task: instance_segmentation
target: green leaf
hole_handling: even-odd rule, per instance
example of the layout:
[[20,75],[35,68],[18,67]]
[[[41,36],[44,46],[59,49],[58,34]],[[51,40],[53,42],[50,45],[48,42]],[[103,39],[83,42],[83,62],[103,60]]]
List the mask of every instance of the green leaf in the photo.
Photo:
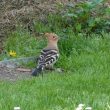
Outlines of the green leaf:
[[95,22],[99,23],[101,20],[101,18],[95,18]]
[[77,24],[76,27],[76,29],[78,32],[81,31],[81,26],[82,28],[81,24]]
[[77,17],[77,15],[73,13],[69,13],[65,16],[72,17],[78,18]]
[[88,23],[89,27],[93,27],[95,24],[95,20],[93,19],[89,19]]
[[105,0],[93,0],[91,1],[97,5],[100,3],[101,3]]

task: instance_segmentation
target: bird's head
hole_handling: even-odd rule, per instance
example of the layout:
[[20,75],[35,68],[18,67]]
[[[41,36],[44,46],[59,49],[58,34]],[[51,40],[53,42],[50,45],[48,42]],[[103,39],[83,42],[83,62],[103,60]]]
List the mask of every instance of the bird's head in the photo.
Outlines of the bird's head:
[[46,38],[47,36],[48,41],[53,42],[58,42],[59,38],[58,37],[55,33],[45,33]]

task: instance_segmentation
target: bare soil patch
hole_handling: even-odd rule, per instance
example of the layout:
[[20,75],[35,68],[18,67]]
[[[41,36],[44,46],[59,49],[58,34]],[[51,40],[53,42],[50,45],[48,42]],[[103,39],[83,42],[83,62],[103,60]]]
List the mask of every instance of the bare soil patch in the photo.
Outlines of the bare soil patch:
[[0,67],[0,80],[5,80],[12,81],[16,81],[16,80],[30,78],[31,76],[31,70],[30,72],[28,71],[21,71],[14,69],[10,69],[6,67]]

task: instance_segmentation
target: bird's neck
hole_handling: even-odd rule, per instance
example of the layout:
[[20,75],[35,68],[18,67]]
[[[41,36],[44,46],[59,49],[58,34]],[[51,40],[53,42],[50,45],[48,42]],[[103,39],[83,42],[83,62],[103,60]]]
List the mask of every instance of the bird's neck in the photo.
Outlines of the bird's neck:
[[57,49],[58,50],[57,42],[48,42],[47,48],[52,49]]

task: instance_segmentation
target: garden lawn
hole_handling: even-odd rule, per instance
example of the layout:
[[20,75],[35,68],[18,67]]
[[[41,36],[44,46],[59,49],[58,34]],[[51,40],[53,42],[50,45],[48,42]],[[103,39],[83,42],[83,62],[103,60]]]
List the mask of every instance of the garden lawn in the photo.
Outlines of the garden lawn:
[[[56,65],[56,67],[60,67],[66,70],[62,73],[52,72],[50,72],[42,77],[43,76],[28,78],[30,79],[19,80],[14,82],[8,81],[0,81],[0,110],[13,110],[14,107],[17,106],[21,107],[21,110],[75,110],[78,104],[82,103],[86,106],[90,106],[95,110],[110,110],[110,35],[108,34],[103,34],[104,38],[99,37],[101,36],[96,35],[92,35],[91,38],[86,38],[81,35],[77,36],[76,36],[71,33],[67,34],[68,38],[66,41],[63,38],[59,43],[60,51],[61,55],[59,60]],[[16,52],[18,48],[19,49],[19,45],[18,47],[16,45],[16,49],[15,47],[13,47]],[[8,47],[7,45],[8,49],[12,46]],[[31,47],[29,49],[33,50],[31,48]],[[20,51],[19,51],[19,55],[20,55]]]

